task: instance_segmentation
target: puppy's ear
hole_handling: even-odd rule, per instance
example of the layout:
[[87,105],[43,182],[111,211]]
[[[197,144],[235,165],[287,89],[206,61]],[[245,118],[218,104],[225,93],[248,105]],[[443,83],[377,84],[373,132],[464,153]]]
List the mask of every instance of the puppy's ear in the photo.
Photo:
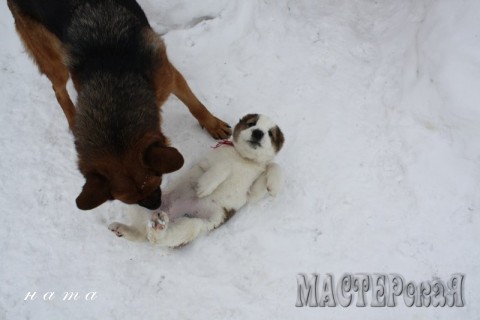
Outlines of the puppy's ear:
[[276,152],[278,153],[282,147],[284,143],[285,139],[283,134],[279,127],[277,126],[273,127],[275,128],[270,129],[269,133],[271,136],[272,141],[272,145],[274,146]]
[[82,210],[90,210],[97,207],[105,202],[111,198],[110,193],[109,186],[107,180],[97,175],[86,175],[86,181],[80,194],[76,200],[77,207]]
[[148,167],[156,171],[157,173],[162,174],[173,172],[178,170],[182,167],[184,163],[184,159],[177,149],[170,147],[162,146],[157,143],[152,143],[145,151],[143,157],[144,164]]

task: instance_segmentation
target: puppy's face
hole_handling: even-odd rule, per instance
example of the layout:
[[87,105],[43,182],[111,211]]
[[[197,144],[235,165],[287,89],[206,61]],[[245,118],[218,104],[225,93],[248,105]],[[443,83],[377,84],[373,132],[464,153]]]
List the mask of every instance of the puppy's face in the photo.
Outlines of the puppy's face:
[[79,168],[86,178],[86,182],[80,194],[76,199],[77,207],[83,210],[90,210],[109,200],[116,199],[128,204],[136,204],[152,210],[158,208],[161,204],[161,194],[160,185],[162,181],[162,174],[172,172],[181,168],[184,161],[182,155],[175,149],[161,144],[157,141],[149,143],[145,146],[134,148],[128,153],[121,157],[107,154],[93,160],[80,157],[79,162]]
[[261,163],[266,163],[272,160],[282,147],[284,142],[284,137],[282,132],[276,124],[265,115],[253,114],[248,114],[241,119],[234,129],[233,136],[234,145],[237,151],[245,158]]

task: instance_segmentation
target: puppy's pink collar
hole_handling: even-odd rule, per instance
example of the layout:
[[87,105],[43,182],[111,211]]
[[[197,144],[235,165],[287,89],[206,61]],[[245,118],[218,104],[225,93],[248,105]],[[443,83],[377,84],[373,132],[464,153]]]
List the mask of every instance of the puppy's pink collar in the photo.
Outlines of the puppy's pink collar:
[[214,146],[210,148],[215,148],[215,149],[223,145],[231,146],[233,147],[234,145],[232,141],[228,140],[222,140],[220,141]]

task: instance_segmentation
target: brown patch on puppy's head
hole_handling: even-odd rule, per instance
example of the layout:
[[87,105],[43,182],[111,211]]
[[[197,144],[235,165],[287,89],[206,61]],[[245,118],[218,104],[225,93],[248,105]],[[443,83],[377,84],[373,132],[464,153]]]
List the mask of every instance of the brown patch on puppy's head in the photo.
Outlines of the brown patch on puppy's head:
[[233,134],[233,138],[235,142],[238,138],[241,132],[246,129],[255,125],[258,120],[259,116],[259,114],[247,114],[239,120],[239,121],[234,128]]
[[283,146],[285,139],[284,141],[284,136],[282,132],[278,126],[276,126],[268,131],[271,138],[272,144],[274,147],[277,153],[278,153]]

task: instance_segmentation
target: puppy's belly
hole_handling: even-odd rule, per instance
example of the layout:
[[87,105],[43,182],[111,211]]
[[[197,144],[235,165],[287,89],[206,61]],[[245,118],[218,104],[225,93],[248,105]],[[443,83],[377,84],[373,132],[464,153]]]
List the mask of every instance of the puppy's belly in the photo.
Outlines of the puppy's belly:
[[166,213],[171,221],[184,216],[208,219],[212,215],[219,210],[220,207],[214,202],[207,198],[200,199],[196,196],[196,192],[192,189],[181,189],[169,192],[162,197],[162,206],[159,208]]
[[178,180],[171,190],[166,192],[162,197],[162,205],[160,209],[166,213],[171,221],[183,216],[186,216],[207,219],[220,213],[222,214],[227,210],[237,210],[247,203],[247,192],[243,190],[249,190],[250,186],[258,176],[257,171],[250,175],[242,173],[241,178],[234,176],[226,180],[211,194],[202,198],[197,198],[196,186],[199,178],[204,172],[200,166],[194,166],[183,179]]

